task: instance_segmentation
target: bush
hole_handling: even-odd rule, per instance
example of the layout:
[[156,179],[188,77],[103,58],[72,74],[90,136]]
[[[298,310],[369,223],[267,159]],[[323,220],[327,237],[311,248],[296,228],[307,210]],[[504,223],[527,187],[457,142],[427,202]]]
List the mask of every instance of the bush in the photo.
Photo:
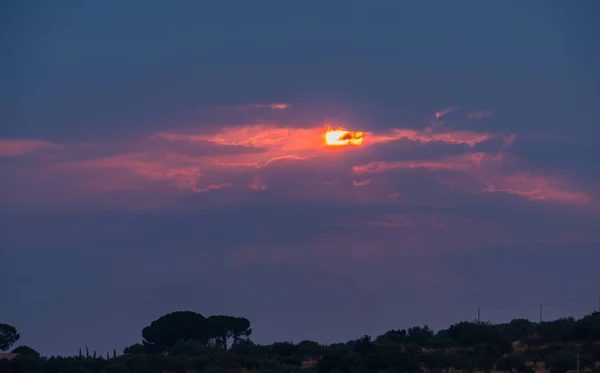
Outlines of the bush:
[[169,352],[169,356],[184,356],[193,357],[197,356],[206,355],[206,350],[204,346],[197,342],[192,340],[185,341],[181,340],[177,342]]
[[38,352],[32,348],[24,345],[25,346],[20,346],[12,350],[12,353],[16,353],[22,355],[26,355],[36,357],[40,357],[40,356],[39,352]]
[[558,373],[559,372],[563,373],[569,370],[576,369],[577,365],[577,353],[572,350],[561,350],[547,355],[545,359],[545,365],[547,369],[554,373],[554,372]]
[[518,355],[509,355],[501,358],[498,362],[496,369],[502,371],[512,371],[513,369],[519,372],[526,372],[528,369],[524,358]]

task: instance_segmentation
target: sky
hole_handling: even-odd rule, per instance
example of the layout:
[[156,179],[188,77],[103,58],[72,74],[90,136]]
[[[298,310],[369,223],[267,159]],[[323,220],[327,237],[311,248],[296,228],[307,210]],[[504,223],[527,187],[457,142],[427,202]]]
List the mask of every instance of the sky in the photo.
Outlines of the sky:
[[[27,1],[7,0],[0,7],[0,279],[3,293],[0,320],[18,327],[24,343],[46,354],[72,355],[86,345],[102,354],[141,341],[141,329],[155,319],[174,310],[193,310],[206,315],[228,314],[250,318],[255,342],[314,340],[329,343],[425,324],[437,330],[453,323],[477,318],[498,323],[522,316],[537,321],[542,303],[544,320],[587,314],[600,307],[600,146],[600,51],[598,45],[600,6],[597,2],[530,1],[526,2],[434,1],[241,1]],[[361,137],[362,143],[332,146],[325,142],[326,131],[340,129]]]

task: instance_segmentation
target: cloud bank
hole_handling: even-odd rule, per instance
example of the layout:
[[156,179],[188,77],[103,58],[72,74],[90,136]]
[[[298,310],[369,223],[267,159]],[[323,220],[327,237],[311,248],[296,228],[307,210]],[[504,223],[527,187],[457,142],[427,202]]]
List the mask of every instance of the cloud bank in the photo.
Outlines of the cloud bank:
[[[403,194],[402,184],[412,178],[434,176],[424,188],[444,188],[476,196],[484,193],[515,196],[528,201],[584,205],[592,203],[593,197],[577,186],[576,180],[541,170],[510,153],[510,146],[519,136],[513,133],[492,133],[474,130],[455,130],[439,122],[420,128],[391,128],[375,131],[364,128],[351,128],[364,133],[364,141],[358,146],[328,146],[324,136],[330,126],[343,127],[341,123],[318,125],[307,123],[296,126],[282,126],[273,121],[226,126],[208,131],[202,126],[172,129],[155,133],[124,143],[54,143],[40,139],[0,139],[0,157],[12,158],[4,164],[11,176],[14,193],[27,193],[27,188],[20,192],[18,183],[42,183],[58,178],[64,189],[76,191],[76,195],[85,196],[86,191],[118,208],[120,200],[109,192],[154,193],[173,200],[198,193],[212,193],[211,203],[230,203],[232,194],[240,193],[235,200],[250,202],[256,197],[243,191],[272,192],[271,197],[289,201],[319,199],[332,194],[353,204],[352,188],[361,187],[368,199],[382,200]],[[274,110],[290,109],[290,104],[248,105],[241,108],[270,108]],[[460,109],[454,106],[434,113],[437,119]],[[283,187],[287,182],[303,186],[293,191]],[[16,166],[19,162],[27,160],[29,173]],[[27,201],[27,194],[9,197],[18,201]],[[228,110],[240,110],[239,106]]]
[[[440,119],[462,111],[456,106],[437,111],[433,123],[424,114],[422,126],[402,126],[375,129],[342,123],[293,123],[294,111],[290,104],[218,107],[221,112],[262,110],[266,113],[261,121],[217,127],[200,122],[195,125],[171,125],[166,129],[118,141],[55,143],[40,139],[4,139],[0,141],[1,168],[8,180],[0,201],[5,207],[137,210],[213,211],[271,206],[293,213],[293,206],[311,206],[312,215],[329,216],[307,234],[312,238],[310,249],[291,239],[276,248],[256,235],[247,239],[254,244],[238,248],[237,262],[285,256],[302,260],[297,255],[353,258],[426,253],[439,250],[449,240],[459,241],[464,249],[496,244],[519,244],[549,240],[590,242],[596,239],[585,223],[575,230],[523,232],[513,215],[544,214],[549,210],[561,221],[561,214],[576,214],[581,220],[597,214],[597,196],[582,179],[535,164],[511,152],[512,145],[519,140],[519,133],[504,133],[477,128],[465,129],[464,122],[474,115],[456,115],[450,123]],[[330,146],[325,133],[338,127],[360,132],[360,143]],[[284,112],[288,117],[284,125],[269,116],[268,112]],[[275,234],[266,222],[257,230],[265,234]],[[399,252],[391,243],[399,239],[406,243]],[[336,213],[342,206],[348,214]],[[369,243],[376,236],[376,248]],[[295,223],[285,228],[289,230],[301,223]],[[478,233],[466,236],[466,230]]]

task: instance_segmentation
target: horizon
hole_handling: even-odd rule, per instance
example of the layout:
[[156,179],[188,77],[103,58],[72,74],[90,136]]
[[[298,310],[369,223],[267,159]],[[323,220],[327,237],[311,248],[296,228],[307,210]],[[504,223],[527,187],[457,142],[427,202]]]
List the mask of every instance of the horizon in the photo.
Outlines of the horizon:
[[0,170],[0,272],[5,302],[0,309],[0,321],[19,328],[22,343],[48,355],[68,354],[85,344],[98,351],[121,351],[139,336],[144,326],[168,312],[189,309],[204,315],[226,314],[246,317],[253,323],[252,341],[264,344],[282,340],[339,341],[427,324],[435,330],[478,317],[496,323],[522,317],[536,322],[542,303],[544,318],[579,317],[600,309],[600,176],[600,128],[600,53],[594,35],[600,35],[600,4],[592,0],[574,5],[557,1],[532,1],[521,5],[477,2],[401,4],[391,0],[368,4],[361,1],[250,4],[241,0],[211,4],[146,1],[88,3],[9,0],[0,5],[0,39],[5,48],[0,58]]
[[[322,342],[306,339],[296,341],[287,339],[273,341],[263,344],[253,341],[251,334],[241,339],[241,342],[245,340],[250,341],[258,346],[266,346],[279,343],[291,343],[296,345],[302,342],[315,342],[325,347],[340,344],[345,344],[357,341],[365,337],[371,338],[374,340],[388,333],[399,331],[405,332],[412,328],[421,328],[428,329],[433,333],[433,337],[437,338],[440,332],[444,332],[451,328],[463,323],[475,323],[480,325],[495,326],[506,326],[515,321],[525,320],[535,325],[570,319],[576,322],[586,317],[599,315],[600,311],[595,310],[580,317],[564,316],[555,319],[549,320],[543,318],[536,321],[525,318],[514,318],[508,321],[497,323],[492,322],[488,320],[481,320],[479,310],[476,318],[471,320],[462,320],[442,328],[434,329],[427,324],[421,325],[413,325],[402,328],[391,328],[383,332],[373,335],[363,334],[347,340],[341,341]],[[101,351],[90,349],[88,345],[84,344],[77,349],[72,355],[46,355],[42,353],[40,356],[45,357],[69,357],[82,356],[85,347],[86,354],[97,356],[102,359],[106,356],[110,356],[111,350]],[[146,343],[143,337],[138,340],[133,341],[122,349],[112,348],[112,358],[130,354],[124,350]],[[192,310],[176,310],[168,313],[148,322],[146,326],[168,314],[180,312],[190,312],[199,313]],[[19,347],[31,347],[19,342],[20,337],[11,349]],[[2,354],[9,355],[16,352],[8,352],[8,350],[0,352],[0,357]],[[202,315],[207,318],[214,315]],[[222,317],[228,315],[218,315]],[[191,342],[182,340],[182,342]],[[233,347],[233,343],[229,347]]]

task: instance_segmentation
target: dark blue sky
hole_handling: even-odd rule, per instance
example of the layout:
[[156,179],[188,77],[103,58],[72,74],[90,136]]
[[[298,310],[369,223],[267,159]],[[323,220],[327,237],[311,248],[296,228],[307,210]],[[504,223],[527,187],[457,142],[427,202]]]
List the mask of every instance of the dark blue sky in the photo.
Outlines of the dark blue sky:
[[[0,321],[18,326],[24,342],[46,354],[71,354],[84,345],[101,352],[139,341],[142,328],[163,313],[181,309],[246,316],[252,321],[256,342],[311,339],[326,343],[425,323],[437,328],[475,317],[480,306],[483,318],[497,322],[519,317],[538,318],[539,303],[544,303],[547,318],[583,315],[598,307],[600,246],[599,141],[600,93],[599,5],[594,1],[454,2],[343,1],[260,2],[66,1],[4,1],[0,7],[0,187],[0,279],[7,293],[0,309]],[[323,136],[329,126],[364,132],[361,146],[327,147]]]

